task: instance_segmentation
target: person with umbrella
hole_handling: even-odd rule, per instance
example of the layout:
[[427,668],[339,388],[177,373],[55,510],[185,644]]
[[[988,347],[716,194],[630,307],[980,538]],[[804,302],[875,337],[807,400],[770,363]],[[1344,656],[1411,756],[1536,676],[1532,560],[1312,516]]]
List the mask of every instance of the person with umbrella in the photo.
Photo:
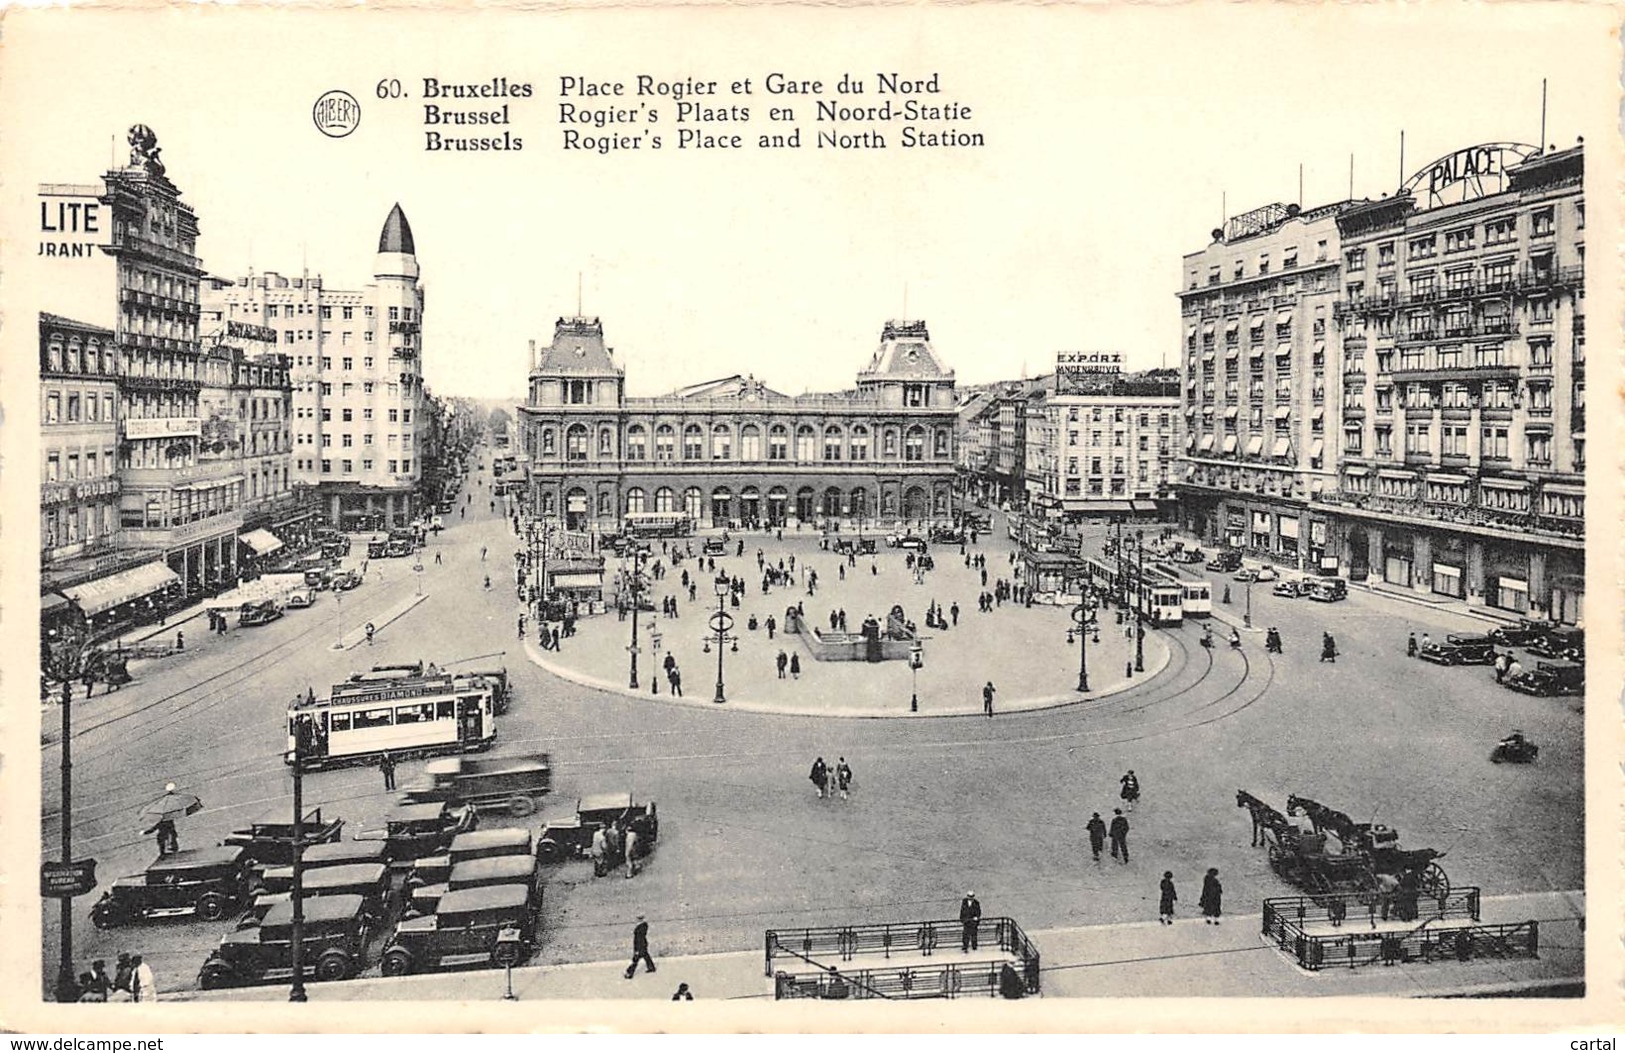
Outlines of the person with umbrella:
[[194,795],[177,792],[176,784],[172,782],[166,785],[166,791],[163,796],[151,802],[142,810],[143,820],[149,824],[142,834],[156,834],[160,856],[179,852],[178,833],[174,823],[176,819],[194,814],[202,808],[201,800]]

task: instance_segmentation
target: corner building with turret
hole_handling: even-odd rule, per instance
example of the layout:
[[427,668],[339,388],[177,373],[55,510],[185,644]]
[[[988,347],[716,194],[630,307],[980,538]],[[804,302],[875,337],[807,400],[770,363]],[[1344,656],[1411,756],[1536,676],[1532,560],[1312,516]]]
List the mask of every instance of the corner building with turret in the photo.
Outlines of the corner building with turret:
[[528,402],[519,408],[529,469],[528,500],[532,513],[574,530],[618,531],[629,514],[683,513],[699,528],[785,527],[852,530],[904,523],[920,526],[951,521],[954,471],[955,379],[935,353],[924,321],[886,322],[879,345],[849,391],[786,396],[750,375],[731,375],[645,399],[626,396],[624,367],[618,364],[597,318],[567,317],[558,319],[550,346],[532,344]]

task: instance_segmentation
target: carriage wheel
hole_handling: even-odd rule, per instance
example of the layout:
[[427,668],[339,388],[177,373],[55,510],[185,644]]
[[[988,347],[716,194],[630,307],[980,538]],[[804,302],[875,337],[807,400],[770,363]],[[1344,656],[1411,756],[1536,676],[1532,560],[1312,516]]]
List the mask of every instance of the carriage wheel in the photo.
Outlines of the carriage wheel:
[[1438,900],[1442,908],[1445,900],[1449,894],[1451,887],[1447,874],[1437,862],[1430,862],[1423,871],[1420,879],[1422,892]]
[[1268,847],[1268,860],[1270,868],[1279,876],[1286,877],[1286,855],[1280,847],[1272,843]]

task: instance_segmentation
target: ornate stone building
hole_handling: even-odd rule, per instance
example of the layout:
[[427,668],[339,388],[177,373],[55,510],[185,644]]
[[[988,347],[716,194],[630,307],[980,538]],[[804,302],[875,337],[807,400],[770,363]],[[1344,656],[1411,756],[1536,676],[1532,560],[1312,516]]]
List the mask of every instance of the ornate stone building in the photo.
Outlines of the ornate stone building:
[[891,321],[883,327],[880,345],[850,391],[786,396],[751,376],[730,376],[651,398],[626,397],[624,371],[606,345],[599,319],[559,318],[550,347],[533,348],[528,404],[520,408],[529,473],[529,501],[534,514],[561,521],[570,530],[618,531],[626,515],[684,512],[699,527],[758,525],[859,527],[903,521],[922,524],[951,520],[956,412],[954,374],[936,357],[924,322]]

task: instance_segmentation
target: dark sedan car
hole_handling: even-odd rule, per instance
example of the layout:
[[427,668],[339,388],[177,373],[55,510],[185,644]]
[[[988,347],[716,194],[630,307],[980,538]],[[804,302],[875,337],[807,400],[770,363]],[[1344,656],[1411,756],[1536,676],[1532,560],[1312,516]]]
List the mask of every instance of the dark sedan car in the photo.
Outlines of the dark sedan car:
[[96,928],[109,929],[135,920],[189,915],[209,921],[219,920],[244,902],[248,889],[245,853],[240,847],[222,846],[187,849],[160,857],[142,874],[118,878],[92,909],[90,917]]
[[1441,642],[1431,643],[1421,649],[1420,657],[1425,660],[1447,665],[1481,664],[1486,665],[1493,663],[1497,654],[1495,642],[1488,636],[1482,635],[1450,634]]
[[1503,683],[1505,687],[1518,692],[1545,697],[1571,695],[1583,695],[1585,688],[1585,667],[1577,663],[1562,661],[1542,661],[1532,670],[1526,670],[1506,679]]
[[1495,628],[1487,634],[1496,643],[1503,646],[1525,647],[1543,641],[1548,633],[1555,626],[1551,622],[1527,619],[1521,619],[1518,623]]

